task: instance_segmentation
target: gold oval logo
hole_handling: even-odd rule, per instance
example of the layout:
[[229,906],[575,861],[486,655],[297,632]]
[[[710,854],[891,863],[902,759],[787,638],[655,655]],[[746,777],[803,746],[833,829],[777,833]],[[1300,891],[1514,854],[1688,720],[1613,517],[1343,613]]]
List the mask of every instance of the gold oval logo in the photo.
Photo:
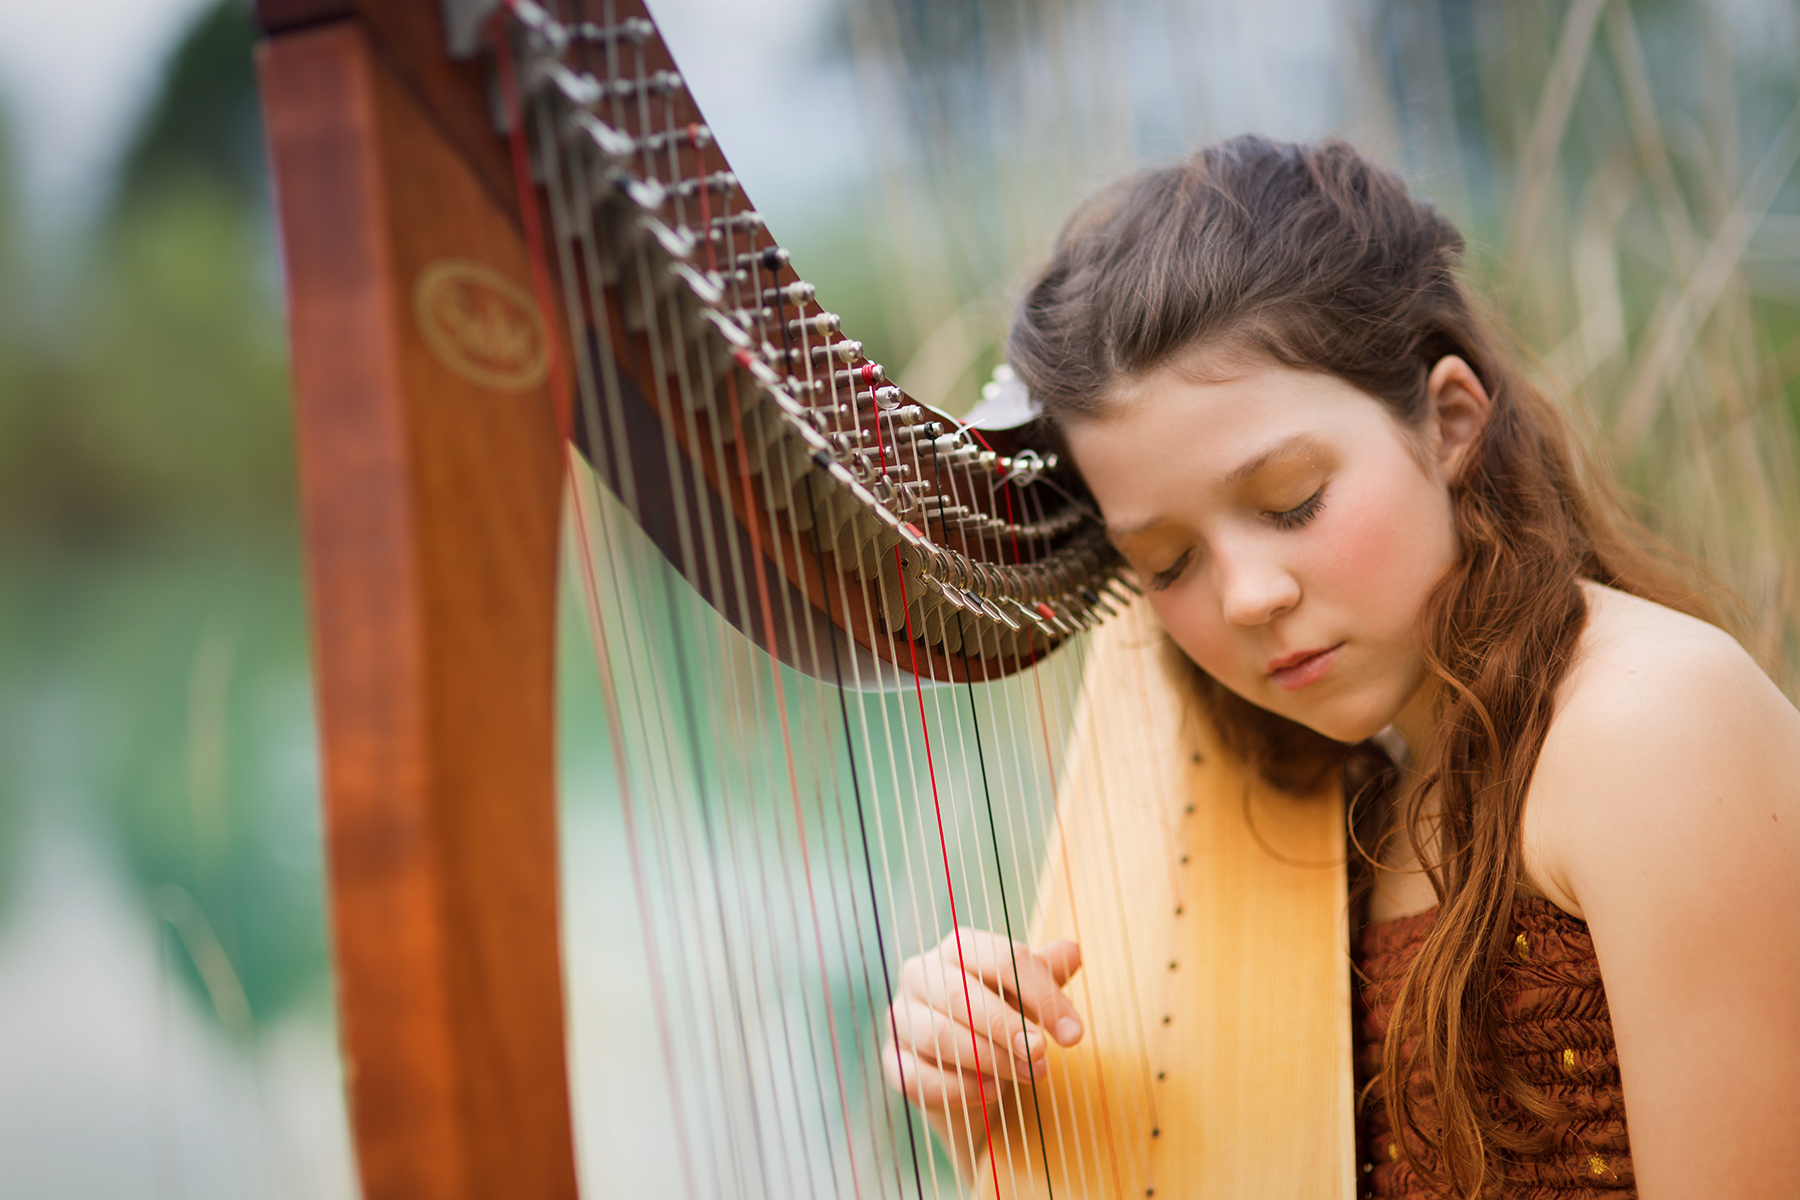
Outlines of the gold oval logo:
[[548,343],[532,295],[492,268],[468,260],[447,259],[430,264],[418,277],[414,296],[416,317],[424,340],[437,358],[456,373],[474,383],[499,390],[519,392],[531,391],[543,383],[548,369]]

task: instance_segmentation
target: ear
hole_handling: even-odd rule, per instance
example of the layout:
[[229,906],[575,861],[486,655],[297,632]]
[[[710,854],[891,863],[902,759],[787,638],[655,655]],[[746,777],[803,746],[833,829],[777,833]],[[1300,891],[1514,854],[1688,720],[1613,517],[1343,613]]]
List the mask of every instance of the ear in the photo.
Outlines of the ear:
[[1491,400],[1480,380],[1464,359],[1451,354],[1442,358],[1432,367],[1427,380],[1427,394],[1431,412],[1430,421],[1437,433],[1435,440],[1438,463],[1445,479],[1453,481],[1460,477],[1476,442],[1491,413]]

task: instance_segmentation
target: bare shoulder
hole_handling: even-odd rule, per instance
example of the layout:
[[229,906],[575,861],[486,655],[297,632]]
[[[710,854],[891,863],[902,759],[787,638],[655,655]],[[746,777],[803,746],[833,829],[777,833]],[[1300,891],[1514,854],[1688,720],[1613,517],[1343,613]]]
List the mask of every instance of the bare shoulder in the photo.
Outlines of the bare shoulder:
[[1590,588],[1591,614],[1532,780],[1524,821],[1526,876],[1556,904],[1586,921],[1604,984],[1630,1123],[1633,1163],[1643,1195],[1788,1195],[1800,1167],[1800,1025],[1794,1021],[1794,997],[1800,994],[1800,714],[1741,648],[1721,632],[1665,609],[1603,588]]
[[1795,866],[1800,868],[1800,714],[1735,639],[1715,627],[1647,600],[1589,583],[1590,620],[1557,700],[1557,708],[1534,774],[1524,825],[1528,875],[1554,903],[1581,917],[1595,888],[1636,877],[1665,858],[1703,872],[1734,855],[1743,839],[1759,834],[1795,848]]

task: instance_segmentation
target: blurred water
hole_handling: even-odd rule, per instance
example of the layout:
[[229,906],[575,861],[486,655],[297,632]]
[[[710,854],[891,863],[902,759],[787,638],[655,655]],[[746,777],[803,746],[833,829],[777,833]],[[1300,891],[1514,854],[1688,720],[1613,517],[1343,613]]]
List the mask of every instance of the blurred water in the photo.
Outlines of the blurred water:
[[0,1196],[27,1198],[117,1196],[330,1197],[354,1195],[330,1008],[322,996],[258,1030],[248,1042],[229,1037],[192,991],[179,985],[169,959],[180,952],[140,900],[121,886],[128,873],[91,834],[45,817],[28,832],[22,855],[25,864],[0,948]]
[[0,900],[0,1197],[118,1196],[329,1197],[355,1193],[325,963],[316,759],[292,535],[286,553],[201,551],[33,561],[0,587],[0,826],[4,831]]

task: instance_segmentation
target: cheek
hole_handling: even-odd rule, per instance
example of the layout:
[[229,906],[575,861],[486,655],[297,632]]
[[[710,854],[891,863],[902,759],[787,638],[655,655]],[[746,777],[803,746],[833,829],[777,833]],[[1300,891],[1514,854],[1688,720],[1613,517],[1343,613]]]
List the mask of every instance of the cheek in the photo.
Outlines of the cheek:
[[1419,609],[1429,591],[1456,556],[1456,537],[1447,495],[1420,479],[1371,487],[1356,503],[1342,505],[1338,520],[1322,531],[1315,560],[1316,581],[1326,585],[1333,596],[1380,632],[1410,637]]
[[1189,659],[1211,675],[1229,685],[1242,668],[1240,663],[1243,653],[1240,631],[1235,631],[1222,618],[1218,601],[1202,588],[1177,589],[1175,593],[1149,593],[1151,604],[1165,630]]

